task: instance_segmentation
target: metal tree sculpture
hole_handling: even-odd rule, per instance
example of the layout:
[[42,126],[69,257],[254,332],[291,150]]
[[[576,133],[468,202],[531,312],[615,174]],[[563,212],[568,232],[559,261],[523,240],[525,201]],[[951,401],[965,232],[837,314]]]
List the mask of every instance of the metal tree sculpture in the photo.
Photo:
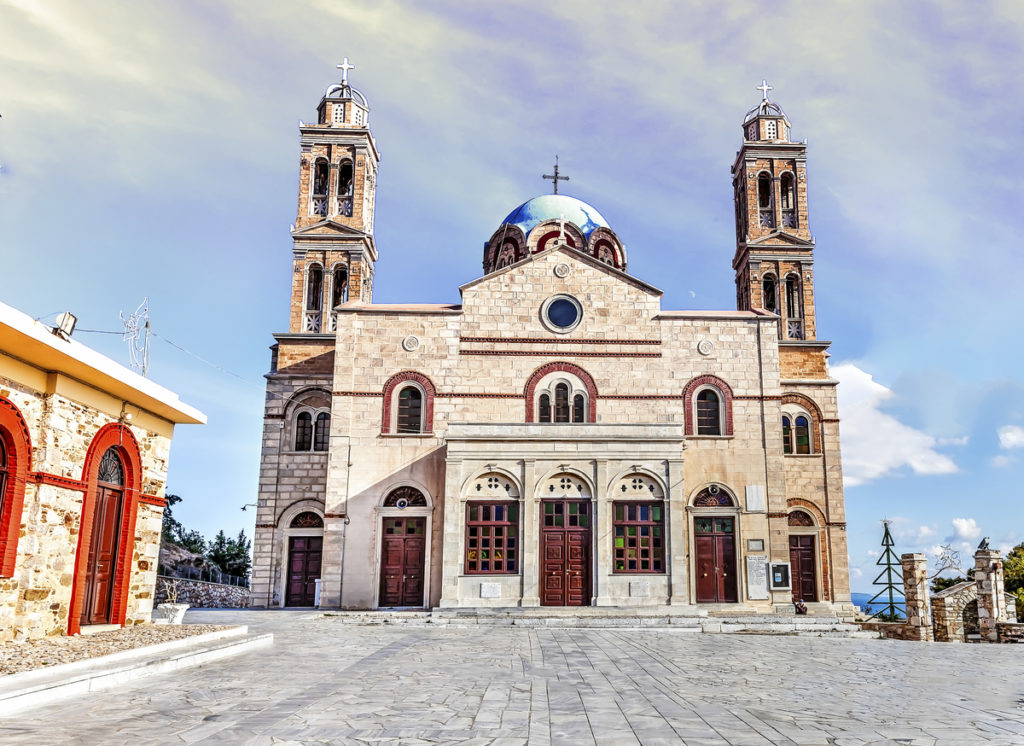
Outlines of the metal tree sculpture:
[[883,604],[880,609],[870,616],[869,620],[880,616],[883,620],[896,621],[901,618],[905,618],[905,598],[903,590],[902,565],[892,548],[894,543],[889,527],[891,522],[883,519],[884,531],[882,542],[883,552],[875,564],[883,568],[872,584],[881,587],[880,591],[867,603],[869,611],[878,600]]

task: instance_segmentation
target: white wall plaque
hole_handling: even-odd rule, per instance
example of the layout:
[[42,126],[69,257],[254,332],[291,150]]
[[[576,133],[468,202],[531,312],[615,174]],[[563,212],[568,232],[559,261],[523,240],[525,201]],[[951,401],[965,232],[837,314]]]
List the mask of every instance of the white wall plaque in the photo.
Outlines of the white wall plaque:
[[409,335],[402,341],[402,345],[403,349],[410,352],[416,350],[420,345],[420,341],[417,337],[413,335]]
[[747,485],[745,488],[746,510],[749,512],[766,512],[766,503],[763,485]]
[[746,564],[747,595],[749,600],[766,600],[770,597],[768,585],[767,568],[768,555],[746,555]]
[[650,582],[646,580],[642,580],[638,581],[630,581],[629,586],[629,593],[630,597],[638,597],[645,598],[650,597]]
[[480,587],[480,598],[501,598],[501,584],[494,582],[481,582]]

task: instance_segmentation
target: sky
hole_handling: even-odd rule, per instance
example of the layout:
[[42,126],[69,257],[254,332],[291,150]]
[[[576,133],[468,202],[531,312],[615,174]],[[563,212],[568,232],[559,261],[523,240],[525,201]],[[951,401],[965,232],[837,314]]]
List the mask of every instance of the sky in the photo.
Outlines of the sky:
[[965,565],[982,536],[1003,551],[1024,540],[1024,337],[1020,329],[1022,124],[1024,112],[1024,8],[1017,2],[731,2],[727,3],[501,2],[145,2],[0,0],[0,300],[46,322],[68,309],[80,317],[76,338],[127,364],[127,345],[116,335],[85,332],[120,330],[120,316],[148,297],[153,331],[149,376],[209,415],[209,424],[176,429],[167,490],[184,498],[174,515],[210,537],[219,530],[252,534],[257,480],[264,390],[272,332],[286,331],[299,154],[298,121],[309,121],[345,55],[356,67],[349,80],[370,99],[372,128],[382,155],[377,194],[375,302],[459,302],[458,286],[479,276],[483,244],[511,209],[548,189],[554,154],[571,181],[560,190],[597,206],[627,247],[630,273],[663,289],[666,309],[729,309],[736,303],[730,264],[735,244],[729,168],[741,143],[741,118],[761,99],[754,87],[766,78],[807,150],[810,224],[815,240],[818,337],[831,340],[831,371],[838,380],[852,588],[870,592],[885,517],[891,521],[897,552],[933,552],[946,543],[961,552]]

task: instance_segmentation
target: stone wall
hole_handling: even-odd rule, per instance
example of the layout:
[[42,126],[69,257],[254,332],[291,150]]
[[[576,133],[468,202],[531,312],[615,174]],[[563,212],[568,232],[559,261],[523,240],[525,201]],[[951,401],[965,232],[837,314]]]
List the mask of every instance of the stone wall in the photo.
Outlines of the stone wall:
[[863,630],[877,632],[887,639],[895,639],[913,641],[931,641],[930,630],[915,624],[879,622],[861,622],[860,625]]
[[167,584],[172,583],[177,586],[177,603],[186,603],[195,608],[248,608],[251,603],[251,593],[249,588],[221,584],[195,580],[158,576],[156,587],[156,604],[167,602]]
[[997,623],[998,639],[999,643],[1007,643],[1024,644],[1024,623]]

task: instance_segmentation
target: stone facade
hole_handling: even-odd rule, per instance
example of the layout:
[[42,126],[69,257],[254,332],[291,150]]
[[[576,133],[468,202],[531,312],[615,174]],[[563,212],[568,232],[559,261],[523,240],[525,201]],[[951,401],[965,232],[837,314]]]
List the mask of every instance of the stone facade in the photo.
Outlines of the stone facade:
[[[330,261],[310,252],[307,232],[295,232],[296,268],[307,267],[304,277],[293,276],[291,329],[278,336],[267,391],[253,579],[253,605],[310,604],[311,563],[322,586],[320,606],[366,609],[392,606],[388,565],[396,523],[415,531],[421,584],[398,604],[425,607],[533,606],[544,603],[547,555],[540,527],[552,498],[586,502],[585,567],[565,570],[568,581],[583,577],[579,600],[588,605],[630,606],[711,604],[748,611],[791,612],[794,593],[831,611],[851,610],[835,382],[827,372],[827,342],[816,341],[811,273],[813,243],[807,224],[803,144],[787,140],[774,143],[787,153],[800,224],[791,231],[751,229],[749,221],[737,220],[739,310],[670,312],[661,308],[661,291],[626,273],[623,244],[592,206],[562,195],[535,198],[514,211],[485,244],[484,276],[461,286],[461,305],[380,305],[364,293],[329,308],[334,335],[306,332],[295,309],[308,309],[309,287],[320,288],[316,267]],[[479,504],[513,506],[511,561],[500,574],[476,562],[467,516]],[[627,570],[626,530],[617,505],[657,506],[658,572]],[[778,278],[796,275],[781,316],[760,306],[761,284],[749,282],[770,263]],[[801,589],[768,588],[768,564],[791,564]],[[558,298],[575,305],[575,321],[560,328],[548,310]],[[339,135],[322,118],[320,127],[302,129],[312,148]],[[705,573],[707,536],[722,529],[711,541],[731,554]],[[765,153],[766,143],[744,142],[742,154]],[[569,392],[565,411],[558,410],[559,385]],[[373,257],[364,252],[360,272],[371,269]],[[354,234],[337,232],[335,241],[356,241]],[[394,501],[397,494],[419,496],[407,504]],[[703,577],[715,577],[714,601]],[[330,432],[319,440],[321,415]],[[300,196],[300,216],[310,196]]]
[[0,326],[9,339],[18,339],[17,356],[0,355],[0,434],[7,457],[5,469],[0,469],[4,508],[0,514],[4,565],[0,570],[0,642],[76,632],[81,626],[86,598],[94,598],[90,546],[96,532],[98,476],[104,454],[111,450],[117,454],[125,481],[118,492],[119,514],[111,520],[119,535],[110,563],[109,599],[99,615],[112,624],[136,624],[148,621],[152,605],[170,444],[174,423],[203,421],[203,415],[180,403],[174,395],[75,342],[63,339],[9,307],[0,305]]

